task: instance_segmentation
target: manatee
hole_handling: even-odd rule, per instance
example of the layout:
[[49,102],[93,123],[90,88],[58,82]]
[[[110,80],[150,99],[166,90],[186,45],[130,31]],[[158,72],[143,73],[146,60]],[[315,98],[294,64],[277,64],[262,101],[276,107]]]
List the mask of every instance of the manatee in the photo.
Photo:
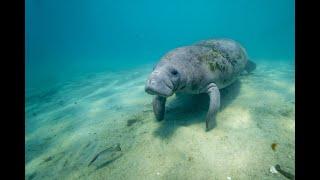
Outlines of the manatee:
[[216,115],[220,107],[220,90],[228,86],[237,80],[240,74],[245,72],[249,73],[254,70],[256,66],[254,62],[248,60],[247,51],[237,42],[230,39],[224,39],[212,39],[200,41],[188,46],[179,47],[166,53],[155,66],[146,83],[145,90],[149,94],[154,95],[153,102],[152,101],[155,118],[159,121],[163,120],[165,115],[165,107],[166,99],[176,93],[183,93],[194,94],[207,93],[210,99],[209,108],[206,117],[206,130],[208,131],[214,127]]

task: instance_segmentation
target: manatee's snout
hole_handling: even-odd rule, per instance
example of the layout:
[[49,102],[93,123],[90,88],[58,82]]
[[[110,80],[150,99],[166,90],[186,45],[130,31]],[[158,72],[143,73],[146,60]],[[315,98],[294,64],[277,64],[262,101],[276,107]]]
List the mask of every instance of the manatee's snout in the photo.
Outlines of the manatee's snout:
[[173,93],[173,85],[168,76],[164,73],[162,73],[158,71],[153,71],[146,83],[145,87],[145,91],[149,94],[154,95],[158,95],[162,96],[167,97],[171,96]]

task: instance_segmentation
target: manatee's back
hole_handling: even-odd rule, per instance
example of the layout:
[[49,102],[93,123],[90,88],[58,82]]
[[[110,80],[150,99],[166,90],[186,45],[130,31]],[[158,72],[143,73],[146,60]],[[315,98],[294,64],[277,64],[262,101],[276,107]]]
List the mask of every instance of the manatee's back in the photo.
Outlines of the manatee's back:
[[245,67],[247,63],[247,54],[245,50],[240,44],[233,40],[229,39],[211,39],[209,40],[204,40],[196,43],[193,45],[200,46],[208,47],[216,51],[217,51],[226,59],[230,62],[233,67],[234,73],[237,73],[242,71]]
[[192,46],[205,47],[212,50],[202,56],[202,58],[206,63],[208,67],[209,71],[212,76],[212,81],[217,84],[220,89],[225,87],[233,83],[245,68],[247,63],[247,55],[245,49],[238,43],[233,40],[227,39],[212,39],[208,40],[204,40],[196,43]]

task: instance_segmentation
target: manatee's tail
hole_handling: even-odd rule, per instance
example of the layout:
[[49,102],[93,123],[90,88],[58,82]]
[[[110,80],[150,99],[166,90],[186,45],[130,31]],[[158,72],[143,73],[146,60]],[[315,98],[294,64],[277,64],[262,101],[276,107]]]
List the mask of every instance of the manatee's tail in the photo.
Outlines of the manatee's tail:
[[256,63],[252,62],[254,61],[248,60],[246,65],[245,70],[249,73],[250,73],[254,70],[256,69]]

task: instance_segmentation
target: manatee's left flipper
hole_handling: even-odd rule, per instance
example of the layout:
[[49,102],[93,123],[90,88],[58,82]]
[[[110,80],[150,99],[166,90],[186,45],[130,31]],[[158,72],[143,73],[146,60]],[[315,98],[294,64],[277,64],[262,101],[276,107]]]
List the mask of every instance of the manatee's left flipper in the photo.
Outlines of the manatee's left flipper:
[[220,107],[220,92],[218,88],[215,83],[210,83],[207,88],[207,92],[209,96],[210,100],[209,109],[206,118],[206,129],[207,131],[211,129],[215,126],[216,122],[215,123],[216,113],[219,111]]
[[158,121],[160,121],[164,119],[165,112],[165,108],[166,98],[161,96],[156,95],[153,100],[153,109],[155,116]]

